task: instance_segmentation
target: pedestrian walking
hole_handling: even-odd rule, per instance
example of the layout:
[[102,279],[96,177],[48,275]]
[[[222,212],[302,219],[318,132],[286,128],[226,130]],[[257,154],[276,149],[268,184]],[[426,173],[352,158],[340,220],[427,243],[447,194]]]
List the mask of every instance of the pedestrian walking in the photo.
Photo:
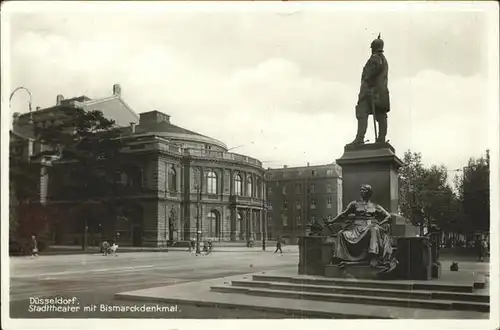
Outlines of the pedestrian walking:
[[208,241],[208,249],[207,254],[210,254],[212,252],[213,248],[212,242],[210,238]]
[[37,242],[35,235],[32,235],[31,239],[32,241],[32,257],[38,257],[39,254]]
[[194,239],[191,239],[189,243],[189,249],[188,251],[193,254],[194,254],[196,249],[195,246],[196,244]]
[[276,244],[276,250],[273,252],[276,253],[278,252],[279,249],[281,255],[283,254],[281,241],[279,239]]
[[102,250],[103,256],[107,256],[108,254],[109,248],[109,244],[107,240],[104,240],[102,243]]
[[486,239],[483,237],[479,237],[481,238],[477,241],[476,242],[476,247],[478,250],[478,260],[481,262],[485,261],[484,260],[484,258],[487,254],[488,249],[488,245]]
[[117,254],[117,252],[116,254],[118,247],[118,246],[114,241],[111,247],[110,248],[112,256],[113,254],[116,258]]

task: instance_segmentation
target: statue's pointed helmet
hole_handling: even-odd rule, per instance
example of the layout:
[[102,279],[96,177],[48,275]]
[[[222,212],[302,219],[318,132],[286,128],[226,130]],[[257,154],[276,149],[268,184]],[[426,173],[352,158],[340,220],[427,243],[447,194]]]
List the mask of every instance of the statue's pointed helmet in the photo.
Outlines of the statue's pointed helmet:
[[384,46],[384,42],[380,37],[380,32],[377,38],[378,39],[373,40],[371,44],[371,47],[373,51],[383,51]]

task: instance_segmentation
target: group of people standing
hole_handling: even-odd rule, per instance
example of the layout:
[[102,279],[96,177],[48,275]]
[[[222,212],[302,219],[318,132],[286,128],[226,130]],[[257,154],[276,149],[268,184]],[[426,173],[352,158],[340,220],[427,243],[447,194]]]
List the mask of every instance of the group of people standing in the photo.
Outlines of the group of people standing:
[[110,245],[108,241],[106,240],[104,240],[101,247],[101,254],[102,252],[103,256],[112,255],[117,256],[117,253],[118,245],[114,242]]
[[[211,239],[208,239],[208,241],[204,241],[203,244],[202,249],[200,252],[206,255],[210,254],[213,250],[213,245]],[[191,239],[188,252],[191,253],[196,253],[196,241],[193,239]]]

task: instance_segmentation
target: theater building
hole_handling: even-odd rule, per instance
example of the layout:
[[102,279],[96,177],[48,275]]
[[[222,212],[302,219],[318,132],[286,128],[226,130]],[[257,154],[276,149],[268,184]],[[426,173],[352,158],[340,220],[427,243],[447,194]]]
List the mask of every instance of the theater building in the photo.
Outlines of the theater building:
[[85,241],[90,245],[98,244],[103,239],[114,239],[118,234],[120,245],[143,246],[163,246],[195,238],[198,227],[202,239],[211,239],[217,241],[244,241],[250,239],[262,239],[264,212],[264,170],[260,161],[248,156],[229,152],[227,146],[221,141],[186,129],[173,124],[168,114],[155,110],[138,114],[123,101],[120,85],[114,85],[112,96],[99,99],[91,99],[85,96],[67,99],[58,94],[55,106],[15,116],[11,136],[11,152],[18,152],[33,160],[44,146],[37,145],[32,132],[33,125],[49,125],[66,117],[68,108],[77,107],[87,110],[100,110],[108,119],[113,119],[123,132],[122,138],[126,143],[121,152],[126,153],[141,165],[137,168],[124,168],[115,178],[130,195],[120,197],[120,216],[110,216],[98,210],[90,210],[83,219],[73,214],[74,202],[65,200],[68,191],[61,188],[72,179],[70,165],[57,160],[50,161],[50,166],[61,168],[45,178],[40,185],[41,198],[46,208],[51,210],[50,232],[55,245],[81,244]]

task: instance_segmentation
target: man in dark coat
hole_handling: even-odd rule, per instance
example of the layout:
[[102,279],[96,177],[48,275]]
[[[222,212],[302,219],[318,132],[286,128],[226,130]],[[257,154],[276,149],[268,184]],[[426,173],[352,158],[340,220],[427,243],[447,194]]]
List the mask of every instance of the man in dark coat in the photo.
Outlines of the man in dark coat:
[[379,134],[376,139],[376,142],[386,143],[387,125],[387,114],[390,110],[390,103],[388,85],[388,63],[383,53],[384,43],[380,36],[371,43],[372,54],[363,68],[360,92],[358,96],[358,102],[356,106],[356,117],[358,121],[358,125],[356,139],[350,144],[363,144],[368,123],[368,118],[370,114],[374,115],[379,125]]

